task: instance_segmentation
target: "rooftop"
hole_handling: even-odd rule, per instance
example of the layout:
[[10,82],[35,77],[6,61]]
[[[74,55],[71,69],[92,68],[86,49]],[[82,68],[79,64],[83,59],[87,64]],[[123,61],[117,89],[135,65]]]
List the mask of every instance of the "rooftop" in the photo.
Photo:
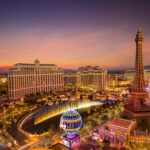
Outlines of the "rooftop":
[[110,123],[110,124],[122,127],[126,128],[130,127],[130,126],[132,123],[132,121],[124,119],[116,118],[115,118],[111,120]]
[[[35,64],[25,63],[18,63],[15,65],[22,65],[22,66],[26,65],[35,66]],[[38,64],[41,66],[55,66],[55,64]]]
[[114,132],[126,133],[131,130],[131,126],[133,126],[135,122],[134,121],[118,118],[114,118],[111,120],[107,121],[104,125],[99,128],[102,129],[106,129],[106,126],[110,131],[116,133]]

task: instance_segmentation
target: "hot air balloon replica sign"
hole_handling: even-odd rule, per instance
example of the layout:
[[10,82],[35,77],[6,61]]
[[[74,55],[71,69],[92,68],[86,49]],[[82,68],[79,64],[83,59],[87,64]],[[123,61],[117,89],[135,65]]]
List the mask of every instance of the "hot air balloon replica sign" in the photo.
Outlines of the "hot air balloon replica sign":
[[60,121],[60,128],[64,130],[66,134],[63,136],[62,137],[62,143],[66,146],[72,149],[75,149],[80,146],[80,137],[77,133],[80,128],[81,128],[82,124],[82,120],[81,116],[77,111],[73,110],[69,110],[62,114]]

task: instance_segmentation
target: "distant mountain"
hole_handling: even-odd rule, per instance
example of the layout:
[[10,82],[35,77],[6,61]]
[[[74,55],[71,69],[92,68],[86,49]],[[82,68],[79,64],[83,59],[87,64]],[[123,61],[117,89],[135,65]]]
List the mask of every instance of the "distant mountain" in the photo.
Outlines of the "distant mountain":
[[[134,70],[134,68],[132,67],[130,68],[118,68],[112,69],[108,69],[108,73],[121,73],[127,70]],[[145,66],[144,67],[145,70],[150,70],[150,65],[147,65]]]
[[144,69],[150,69],[150,65],[146,65],[148,66],[144,66]]
[[11,67],[12,66],[0,66],[0,73],[7,73],[8,71]]

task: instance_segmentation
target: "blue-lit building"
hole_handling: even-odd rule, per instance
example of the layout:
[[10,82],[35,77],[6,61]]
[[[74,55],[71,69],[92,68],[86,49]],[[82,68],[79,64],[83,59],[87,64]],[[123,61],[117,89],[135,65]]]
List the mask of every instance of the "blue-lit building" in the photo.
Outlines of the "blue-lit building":
[[72,149],[73,147],[73,149],[79,147],[80,143],[80,136],[77,134],[76,134],[81,127],[82,125],[82,120],[81,116],[77,111],[73,110],[70,110],[68,111],[63,114],[62,115],[60,121],[60,128],[62,128],[66,133],[66,135],[62,137],[62,143],[66,146]]

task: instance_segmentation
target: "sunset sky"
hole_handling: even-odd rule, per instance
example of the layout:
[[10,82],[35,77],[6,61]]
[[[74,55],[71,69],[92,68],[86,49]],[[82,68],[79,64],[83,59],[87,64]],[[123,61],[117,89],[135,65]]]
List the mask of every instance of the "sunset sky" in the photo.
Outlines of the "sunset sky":
[[27,63],[31,63],[38,58],[43,63],[53,63],[64,68],[78,68],[79,66],[90,65],[97,65],[108,68],[125,67],[129,67],[134,65],[135,51],[135,43],[134,41],[138,25],[141,26],[144,38],[143,47],[144,64],[149,66],[150,62],[150,0],[17,0],[0,0],[0,66],[11,66],[18,62]]

